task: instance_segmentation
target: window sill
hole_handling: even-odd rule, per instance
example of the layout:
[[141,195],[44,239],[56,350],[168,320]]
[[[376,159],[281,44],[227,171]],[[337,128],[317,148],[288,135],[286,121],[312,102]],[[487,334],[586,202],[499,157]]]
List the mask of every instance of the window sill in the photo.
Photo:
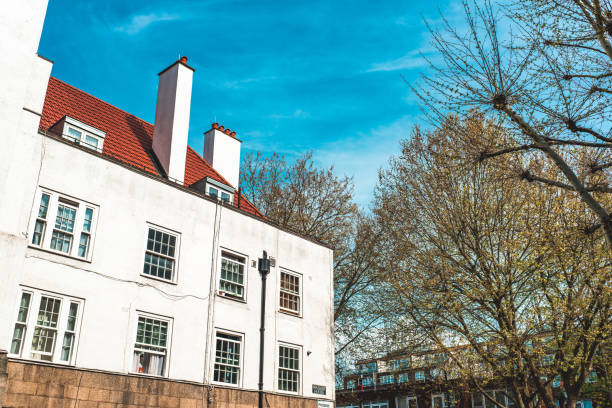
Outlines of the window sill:
[[233,388],[242,388],[240,384],[234,384],[222,382],[214,381],[215,380],[211,381],[212,384],[226,387]]
[[140,377],[144,377],[156,379],[162,379],[169,378],[165,375],[158,375],[142,373],[130,371],[128,371],[128,374]]
[[91,259],[84,258],[80,257],[78,257],[58,251],[41,247],[36,245],[28,244],[28,248],[30,248],[47,253],[52,254],[79,261],[88,263],[92,263]]
[[[236,302],[245,304],[247,303],[246,299],[241,298],[228,295],[222,294],[217,291],[216,293],[215,293],[217,297],[229,300]],[[226,383],[222,383],[220,384],[224,384]]]
[[150,275],[142,273],[141,272],[140,276],[143,277],[157,281],[177,286],[177,282],[175,281],[168,280]]
[[279,309],[278,311],[283,314],[299,318],[302,318],[302,315],[299,313],[298,313],[291,311],[283,309]]

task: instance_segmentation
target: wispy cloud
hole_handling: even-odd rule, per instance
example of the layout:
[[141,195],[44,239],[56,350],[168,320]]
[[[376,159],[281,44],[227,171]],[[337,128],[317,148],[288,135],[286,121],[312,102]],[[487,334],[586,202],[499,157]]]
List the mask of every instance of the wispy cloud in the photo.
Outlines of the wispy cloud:
[[151,13],[147,14],[139,14],[132,16],[130,20],[124,24],[113,27],[115,31],[122,32],[131,35],[137,34],[151,25],[161,22],[178,20],[182,17],[178,14],[160,13]]
[[424,50],[419,49],[410,52],[402,57],[388,61],[373,64],[366,72],[390,71],[414,69],[417,68],[422,68],[428,65],[427,58],[426,60]]
[[310,117],[310,114],[300,109],[296,109],[293,113],[287,114],[272,114],[267,116],[267,118],[272,119],[305,119]]
[[235,80],[224,81],[219,83],[218,85],[223,88],[232,89],[242,89],[246,87],[250,84],[258,83],[268,81],[276,80],[279,77],[275,76],[264,76],[262,77],[253,77],[243,78]]

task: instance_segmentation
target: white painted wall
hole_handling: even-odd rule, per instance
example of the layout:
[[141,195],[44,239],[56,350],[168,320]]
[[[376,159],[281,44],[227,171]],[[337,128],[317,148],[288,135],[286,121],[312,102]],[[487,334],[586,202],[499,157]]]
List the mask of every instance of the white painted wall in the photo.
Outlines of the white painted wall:
[[204,159],[228,181],[233,188],[237,189],[239,184],[240,157],[241,149],[241,141],[214,128],[205,133]]
[[[81,331],[76,357],[76,366],[128,373],[131,365],[137,310],[172,317],[173,326],[168,378],[210,383],[214,361],[214,340],[208,321],[211,275],[214,282],[211,327],[244,333],[243,389],[258,389],[259,323],[261,279],[257,269],[249,266],[266,250],[278,263],[267,278],[265,390],[277,391],[278,341],[302,346],[302,395],[316,397],[311,391],[313,384],[326,385],[329,399],[333,394],[333,359],[332,254],[331,250],[229,208],[102,159],[70,145],[35,133],[28,137],[44,141],[45,149],[38,185],[99,205],[99,215],[93,246],[92,262],[81,261],[27,246],[29,241],[20,236],[18,244],[22,249],[8,260],[19,266],[8,271],[16,278],[11,286],[1,288],[12,301],[3,305],[0,331],[3,335],[0,348],[8,348],[14,322],[13,312],[17,301],[18,285],[25,285],[85,299]],[[180,233],[180,251],[177,284],[161,282],[142,275],[148,221]],[[219,271],[218,258],[223,248],[248,256],[246,304],[215,295]],[[279,312],[279,285],[280,267],[303,274],[303,317],[296,317]],[[18,218],[24,220],[18,229],[26,231],[31,210],[30,201],[18,210]],[[37,161],[39,152],[34,151],[18,160],[26,167]],[[37,186],[36,177],[14,181]],[[170,300],[159,291],[185,297],[180,300]],[[0,248],[7,249],[6,241],[1,240]],[[2,212],[0,217],[16,216]],[[207,358],[207,336],[210,345]]]
[[168,176],[182,183],[184,181],[186,154],[188,135],[193,73],[193,69],[178,61],[159,74],[158,91],[152,148],[165,171]]

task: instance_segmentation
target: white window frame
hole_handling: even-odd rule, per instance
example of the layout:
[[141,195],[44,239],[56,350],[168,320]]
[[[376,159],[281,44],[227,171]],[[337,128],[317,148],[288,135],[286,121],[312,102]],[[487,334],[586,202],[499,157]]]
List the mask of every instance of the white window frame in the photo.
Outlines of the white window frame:
[[205,190],[207,195],[216,199],[221,202],[232,203],[234,202],[234,195],[235,195],[230,186],[228,186],[212,178],[208,178],[207,181]]
[[[20,286],[19,294],[17,298],[17,304],[13,311],[11,331],[11,344],[8,355],[12,357],[36,361],[46,361],[52,363],[66,365],[75,365],[79,341],[81,324],[84,305],[84,299],[43,290]],[[50,353],[40,353],[32,350],[32,344],[36,327],[42,297],[60,300],[57,325],[54,329],[55,333],[54,344]],[[17,318],[19,311],[22,297],[24,293],[30,294],[30,300],[25,322],[18,322]],[[20,325],[24,326],[24,332],[21,339],[21,344],[17,353],[13,353],[12,347],[14,330],[16,325]],[[70,353],[67,360],[62,360],[62,351],[64,338],[67,334],[72,336],[72,341]],[[71,303],[76,303],[78,307],[73,330],[68,329],[68,316]],[[32,354],[41,355],[47,355],[51,357],[49,360],[33,357]]]
[[[218,265],[217,290],[217,294],[225,298],[237,301],[243,302],[247,302],[247,289],[249,262],[249,258],[248,256],[235,251],[230,250],[222,247],[220,249]],[[222,268],[224,253],[234,257],[243,259],[243,278],[242,289],[243,293],[242,297],[233,294],[225,291],[221,289],[222,279]],[[229,283],[238,285],[238,284],[229,280],[225,280]],[[238,262],[233,260],[229,260],[233,262]]]
[[[84,261],[91,262],[92,258],[99,213],[99,206],[81,199],[43,187],[39,187],[35,193],[34,204],[30,220],[30,230],[28,236],[28,246],[61,255]],[[69,232],[58,229],[59,232],[67,234],[72,236],[69,252],[66,252],[51,248],[51,244],[58,212],[58,207],[60,204],[67,207],[76,209],[73,231]],[[49,199],[46,218],[39,217],[39,211],[43,195],[48,195]],[[33,243],[37,222],[44,222],[42,238],[38,244]],[[85,257],[79,256],[79,249],[82,236],[87,236],[89,241]],[[92,213],[92,219],[89,224],[89,231],[85,228],[86,216],[88,208]]]
[[[66,116],[63,120],[62,137],[80,145],[101,153],[103,150],[103,146],[106,133],[73,118]],[[95,146],[87,142],[87,137],[97,140],[97,145]],[[72,130],[81,133],[78,139],[69,132]]]
[[[134,318],[132,330],[131,345],[131,352],[129,356],[129,373],[145,376],[160,378],[167,378],[168,374],[170,360],[173,325],[173,318],[138,310],[134,314]],[[158,375],[135,371],[133,368],[133,361],[134,355],[137,351],[148,352],[143,348],[140,349],[136,347],[137,334],[138,330],[138,322],[141,317],[143,318],[152,319],[167,323],[167,333],[165,351],[165,359],[162,374]],[[159,354],[159,352],[152,352],[152,354]]]
[[[284,342],[278,342],[276,349],[276,362],[277,367],[275,379],[275,386],[278,392],[289,394],[297,395],[301,395],[303,388],[302,384],[303,380],[303,369],[302,346]],[[298,351],[298,357],[299,369],[297,370],[286,368],[280,367],[280,348],[282,347],[292,349]],[[298,380],[297,382],[298,390],[294,391],[282,390],[279,385],[280,375],[281,370],[285,370],[299,373],[298,374]]]
[[[304,282],[303,275],[299,273],[281,267],[279,268],[278,277],[277,291],[278,295],[278,308],[279,312],[293,316],[302,317],[303,309],[303,290]],[[282,275],[285,274],[298,278],[299,282],[298,299],[298,311],[283,307],[281,304],[281,294],[283,291],[291,295],[296,296],[296,294],[287,290],[283,290],[281,286],[282,282]]]
[[434,400],[437,398],[441,398],[442,402],[441,408],[445,408],[446,406],[445,395],[443,394],[432,394],[431,399],[431,407],[434,408],[435,408]]
[[[180,253],[181,235],[179,232],[148,222],[147,221],[144,236],[143,254],[140,276],[150,279],[158,280],[158,281],[175,284],[178,280],[179,264]],[[163,253],[148,249],[149,232],[151,229],[163,233],[167,234],[175,238],[175,242],[174,257],[162,254]],[[170,259],[174,262],[171,279],[165,279],[165,278],[143,272],[146,265],[147,255],[149,253],[161,258]]]
[[[212,383],[230,387],[241,387],[244,375],[244,365],[245,341],[244,343],[245,337],[243,333],[236,332],[229,330],[217,328],[215,330],[215,342],[214,357],[210,360],[212,360]],[[232,336],[240,338],[239,345],[240,343],[240,350],[238,372],[238,379],[237,383],[231,383],[219,381],[214,380],[215,367],[216,363],[217,343],[218,334]]]

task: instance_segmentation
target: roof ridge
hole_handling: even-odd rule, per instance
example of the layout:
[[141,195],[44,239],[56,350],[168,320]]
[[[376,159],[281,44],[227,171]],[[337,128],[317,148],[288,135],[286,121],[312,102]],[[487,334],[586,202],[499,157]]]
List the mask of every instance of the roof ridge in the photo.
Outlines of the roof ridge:
[[71,88],[78,92],[85,94],[90,97],[95,99],[100,102],[106,105],[118,110],[143,122],[149,125],[154,127],[154,124],[151,123],[125,110],[118,107],[95,96],[88,92],[82,90],[73,85],[70,84],[54,76],[50,76],[50,80],[51,79],[55,80]]

